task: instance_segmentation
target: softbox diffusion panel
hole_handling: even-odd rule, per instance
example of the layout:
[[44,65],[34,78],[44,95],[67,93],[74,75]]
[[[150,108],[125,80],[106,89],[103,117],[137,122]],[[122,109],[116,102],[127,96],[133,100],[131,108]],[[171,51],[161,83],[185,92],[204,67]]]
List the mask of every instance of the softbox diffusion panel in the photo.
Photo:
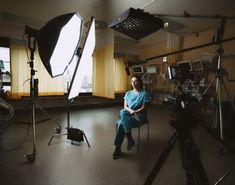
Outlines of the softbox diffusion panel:
[[142,39],[144,37],[160,29],[165,26],[164,25],[163,20],[150,14],[143,11],[144,10],[138,9],[130,8],[110,24],[109,27],[130,37],[136,40]]
[[80,52],[81,55],[76,65],[74,73],[72,79],[69,89],[68,94],[68,99],[70,100],[76,98],[79,94],[80,88],[82,85],[84,77],[86,74],[86,70],[84,70],[87,63],[86,63],[92,56],[95,46],[95,19],[96,18],[92,17],[90,26],[84,42],[84,44]]

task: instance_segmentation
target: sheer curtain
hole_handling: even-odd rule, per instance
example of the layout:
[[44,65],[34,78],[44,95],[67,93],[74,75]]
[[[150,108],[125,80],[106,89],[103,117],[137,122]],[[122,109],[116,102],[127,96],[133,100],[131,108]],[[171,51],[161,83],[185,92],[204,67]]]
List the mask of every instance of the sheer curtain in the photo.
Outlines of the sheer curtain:
[[115,79],[114,77],[115,91],[117,93],[122,93],[126,92],[128,88],[129,80],[128,76],[125,70],[125,66],[124,62],[125,58],[123,57],[115,57],[114,61],[115,63]]
[[[11,51],[11,57],[12,87],[11,98],[15,99],[19,99],[23,96],[29,96],[30,94],[30,68],[28,62],[29,62],[30,52],[27,47],[25,47],[23,43],[12,42],[10,47]],[[64,81],[63,77],[59,77],[53,78],[48,74],[41,61],[37,51],[36,50],[34,57],[34,68],[36,71],[35,78],[39,79],[38,91],[39,89],[39,96],[52,95],[64,95]],[[26,48],[28,51],[28,57],[27,55]]]
[[[179,50],[181,48],[182,40],[180,36],[174,33],[167,32],[167,52],[169,53]],[[168,63],[170,64],[174,64],[178,61],[182,59],[182,54],[176,54],[174,55],[169,55],[167,58]]]
[[114,70],[115,68],[113,60],[114,50],[114,45],[112,44],[113,45],[108,45],[104,47],[96,49],[93,55],[93,95],[103,97],[110,98],[114,99]]

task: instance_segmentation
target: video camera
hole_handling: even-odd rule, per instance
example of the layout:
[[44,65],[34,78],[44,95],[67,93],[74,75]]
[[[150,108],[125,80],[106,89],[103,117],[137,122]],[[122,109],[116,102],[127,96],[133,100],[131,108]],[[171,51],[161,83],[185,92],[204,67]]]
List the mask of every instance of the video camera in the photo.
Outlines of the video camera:
[[198,116],[199,107],[200,105],[198,100],[196,97],[192,96],[189,94],[181,93],[183,94],[175,94],[172,96],[167,98],[164,102],[164,104],[170,108],[171,115],[170,124],[173,127],[177,130],[186,131],[188,131],[196,127],[199,121]]
[[169,80],[172,80],[177,86],[177,91],[174,92],[173,95],[164,100],[163,104],[165,104],[170,110],[171,114],[170,125],[176,129],[185,132],[183,131],[188,131],[196,127],[199,121],[198,114],[200,111],[200,105],[198,96],[195,96],[195,92],[198,91],[198,85],[193,83],[193,77],[191,73],[192,69],[189,62],[185,62],[180,65],[176,66],[169,66],[168,69],[168,74]]

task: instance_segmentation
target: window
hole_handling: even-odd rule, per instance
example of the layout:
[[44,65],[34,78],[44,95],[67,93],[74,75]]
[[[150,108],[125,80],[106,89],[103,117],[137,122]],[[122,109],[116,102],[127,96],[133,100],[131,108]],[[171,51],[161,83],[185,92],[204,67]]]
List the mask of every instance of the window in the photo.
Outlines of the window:
[[[84,81],[83,82],[80,88],[79,92],[84,93],[91,93],[92,91],[92,70],[93,64],[92,66],[93,60],[93,59],[91,56],[90,60],[87,61],[87,64],[83,70],[86,71],[86,75],[84,77],[82,81]],[[68,84],[70,84],[78,59],[78,57],[76,54],[75,56],[65,72],[64,76],[65,86],[65,92],[67,92],[68,88]]]
[[10,44],[9,39],[5,38],[0,38],[0,71],[1,71],[0,75],[0,80],[2,83],[2,89],[5,91],[11,91],[11,80],[10,76],[11,72],[10,65]]

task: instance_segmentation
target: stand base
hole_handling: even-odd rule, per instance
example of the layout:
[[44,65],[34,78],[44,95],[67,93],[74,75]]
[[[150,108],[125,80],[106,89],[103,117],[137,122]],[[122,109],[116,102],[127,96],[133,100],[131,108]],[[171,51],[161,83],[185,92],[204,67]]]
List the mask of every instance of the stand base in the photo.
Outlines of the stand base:
[[84,137],[88,145],[89,148],[90,146],[90,145],[84,132],[84,131],[81,130],[76,128],[67,128],[67,133],[63,133],[61,134],[55,133],[50,139],[48,143],[48,147],[52,141],[55,137],[60,136],[67,135],[67,139],[71,139],[69,140],[74,141],[83,142],[84,141],[83,137]]
[[33,153],[25,154],[24,156],[28,161],[29,163],[33,163],[35,161],[36,157],[36,151],[31,152]]

